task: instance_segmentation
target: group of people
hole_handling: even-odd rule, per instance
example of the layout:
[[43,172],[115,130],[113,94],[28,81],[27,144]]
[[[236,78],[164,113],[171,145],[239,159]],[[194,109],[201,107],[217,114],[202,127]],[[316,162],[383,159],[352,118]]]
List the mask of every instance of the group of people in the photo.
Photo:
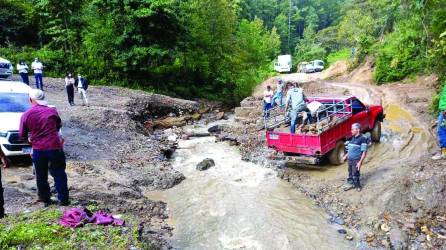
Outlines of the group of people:
[[[73,106],[75,105],[74,100],[74,93],[76,88],[84,105],[88,106],[88,99],[87,95],[88,83],[87,79],[78,74],[75,78],[72,73],[68,72],[65,77],[65,86],[69,105]],[[43,69],[44,67],[42,62],[37,58],[35,58],[31,66],[35,76],[36,88],[43,91]],[[21,77],[23,82],[28,85],[30,84],[28,74],[29,67],[24,60],[20,60],[16,67]]]
[[[37,89],[43,90],[43,70],[44,66],[43,66],[42,62],[40,62],[38,58],[35,58],[31,65],[34,74],[36,86]],[[29,81],[28,72],[29,68],[27,64],[26,64],[24,60],[20,60],[16,67],[21,77],[23,82],[28,85],[29,85]]]
[[[49,106],[45,100],[45,96],[43,91],[39,89],[31,89],[29,93],[29,101],[32,107],[24,113],[21,118],[19,132],[19,136],[30,143],[32,147],[32,161],[34,168],[38,194],[38,201],[42,202],[47,206],[56,203],[62,206],[66,206],[70,204],[67,175],[65,170],[66,166],[65,154],[63,150],[63,138],[61,138],[60,130],[62,126],[61,120],[57,111],[54,107]],[[50,187],[48,181],[48,173],[50,173],[54,179],[58,202],[52,200],[51,197]],[[0,172],[0,218],[3,218],[5,214],[4,207],[3,187],[1,181],[1,170]],[[0,158],[5,167],[9,166],[8,160],[0,149]]]
[[[310,116],[314,114],[316,110],[322,107],[322,103],[314,102],[307,104],[308,101],[300,84],[290,82],[285,85],[283,80],[279,79],[277,83],[277,87],[275,92],[272,91],[271,86],[268,85],[264,93],[264,115],[268,117],[268,110],[277,105],[285,106],[284,113],[290,117],[290,133],[295,135],[296,123],[300,113],[310,113]],[[343,161],[347,161],[348,165],[348,176],[346,184],[344,186],[344,190],[347,191],[351,189],[355,189],[359,192],[362,188],[360,182],[360,170],[367,153],[369,143],[369,139],[361,133],[361,125],[358,123],[353,123],[351,130],[352,136],[350,141],[346,142],[346,153],[343,158]],[[283,101],[283,93],[286,89],[286,94],[285,101]]]

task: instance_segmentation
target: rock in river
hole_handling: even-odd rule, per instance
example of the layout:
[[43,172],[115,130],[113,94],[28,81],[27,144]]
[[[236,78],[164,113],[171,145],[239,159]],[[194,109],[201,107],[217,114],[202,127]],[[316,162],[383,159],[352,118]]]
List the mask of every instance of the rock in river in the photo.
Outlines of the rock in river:
[[213,166],[215,166],[215,164],[214,160],[210,158],[207,158],[205,159],[199,163],[197,164],[196,169],[200,171],[203,171],[208,169]]

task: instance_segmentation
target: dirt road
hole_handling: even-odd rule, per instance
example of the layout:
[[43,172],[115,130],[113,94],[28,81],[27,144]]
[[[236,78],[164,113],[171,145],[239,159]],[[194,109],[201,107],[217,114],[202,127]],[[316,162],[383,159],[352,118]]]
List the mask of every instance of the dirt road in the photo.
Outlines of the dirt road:
[[[75,98],[76,106],[68,106],[63,79],[44,78],[46,99],[51,105],[55,105],[62,118],[63,124],[62,132],[66,141],[64,148],[67,158],[67,168],[70,192],[74,206],[94,204],[115,214],[132,213],[141,220],[141,237],[155,246],[168,246],[167,241],[171,234],[171,227],[164,222],[167,217],[165,202],[149,200],[141,193],[146,190],[154,190],[170,188],[183,180],[185,176],[172,168],[165,154],[175,146],[175,142],[167,139],[176,133],[175,129],[163,131],[157,130],[149,135],[144,133],[143,122],[149,119],[169,115],[173,117],[180,113],[184,114],[197,112],[199,105],[195,102],[182,100],[160,95],[153,95],[145,92],[113,87],[99,87],[91,86],[88,91],[90,107],[82,106],[77,94]],[[10,214],[22,211],[29,211],[41,208],[43,204],[36,202],[35,181],[28,157],[13,158],[14,165],[10,168],[1,171],[4,179],[6,212]]]

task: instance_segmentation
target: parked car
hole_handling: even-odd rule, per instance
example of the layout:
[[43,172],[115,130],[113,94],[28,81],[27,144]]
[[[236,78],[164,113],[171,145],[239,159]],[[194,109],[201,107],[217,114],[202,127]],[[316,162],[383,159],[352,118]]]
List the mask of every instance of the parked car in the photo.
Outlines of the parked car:
[[25,155],[29,154],[31,147],[29,143],[20,139],[18,132],[20,123],[20,119],[23,113],[30,107],[29,98],[29,93],[30,87],[22,82],[10,81],[0,81],[0,147],[6,156]]
[[279,55],[277,59],[277,63],[275,63],[274,68],[274,70],[280,73],[286,73],[291,72],[292,68],[292,59],[291,55]]
[[351,132],[351,124],[356,123],[361,124],[362,132],[371,132],[371,141],[379,142],[381,135],[381,123],[385,117],[383,107],[378,105],[367,106],[355,97],[334,98],[308,98],[308,102],[318,102],[322,104],[322,108],[317,111],[310,125],[306,125],[309,130],[291,134],[289,128],[280,128],[290,120],[284,116],[274,115],[274,109],[272,109],[269,117],[265,119],[266,136],[267,146],[274,149],[278,152],[282,152],[285,156],[285,160],[296,163],[315,164],[319,164],[324,157],[328,157],[329,162],[334,165],[338,165],[342,163],[345,147],[344,143],[352,137]]
[[321,60],[316,60],[309,62],[311,63],[313,67],[315,72],[321,72],[324,68],[324,62]]
[[13,72],[13,67],[10,61],[0,57],[0,78],[7,78],[11,76],[12,76]]
[[312,62],[309,63],[305,65],[304,73],[312,73],[316,72],[314,67],[312,63]]

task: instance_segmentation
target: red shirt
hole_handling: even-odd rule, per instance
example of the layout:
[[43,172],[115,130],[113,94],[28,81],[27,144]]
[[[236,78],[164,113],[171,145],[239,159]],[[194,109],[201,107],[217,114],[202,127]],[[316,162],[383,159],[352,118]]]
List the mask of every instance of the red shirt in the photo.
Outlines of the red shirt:
[[32,148],[36,150],[53,150],[62,149],[62,145],[59,136],[58,132],[61,127],[61,120],[55,108],[53,108],[41,105],[34,105],[21,116],[19,134],[22,139],[27,139],[29,133],[31,140]]

